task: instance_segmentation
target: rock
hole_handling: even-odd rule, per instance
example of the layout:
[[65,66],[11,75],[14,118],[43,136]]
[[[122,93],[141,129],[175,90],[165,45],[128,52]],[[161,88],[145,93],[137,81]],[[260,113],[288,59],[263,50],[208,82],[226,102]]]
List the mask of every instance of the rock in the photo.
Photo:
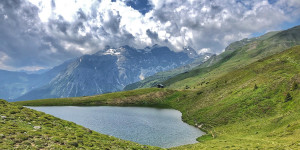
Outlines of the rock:
[[5,135],[4,134],[0,134],[0,138],[5,138]]
[[203,125],[204,124],[196,124],[196,127],[201,129]]
[[33,128],[37,130],[41,129],[41,126],[34,126]]
[[2,119],[6,119],[8,117],[4,116],[1,116]]
[[93,131],[87,128],[87,132],[89,133],[93,133],[91,132]]

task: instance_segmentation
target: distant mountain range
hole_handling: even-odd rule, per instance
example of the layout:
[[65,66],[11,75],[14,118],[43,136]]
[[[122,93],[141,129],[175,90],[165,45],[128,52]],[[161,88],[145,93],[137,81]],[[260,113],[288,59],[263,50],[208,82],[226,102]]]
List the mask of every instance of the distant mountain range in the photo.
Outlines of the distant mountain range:
[[172,51],[167,47],[155,45],[144,49],[138,49],[128,46],[124,46],[117,48],[108,48],[91,55],[85,55],[75,59],[66,62],[44,73],[38,74],[29,74],[17,72],[0,71],[0,81],[6,81],[1,86],[0,94],[1,98],[11,101],[26,100],[48,98],[73,97],[93,95],[118,91],[121,91],[127,85],[144,79],[158,72],[170,70],[179,67],[196,62],[202,63],[206,59],[213,55],[208,53],[198,55],[195,50],[190,47],[186,47],[183,51],[179,52]]

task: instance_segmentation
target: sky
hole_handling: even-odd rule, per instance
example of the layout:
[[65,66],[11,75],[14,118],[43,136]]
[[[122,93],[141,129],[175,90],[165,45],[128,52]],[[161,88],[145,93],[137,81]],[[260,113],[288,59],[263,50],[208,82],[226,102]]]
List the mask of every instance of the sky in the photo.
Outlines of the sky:
[[200,52],[221,53],[229,43],[246,38],[250,38],[254,36],[258,36],[270,31],[286,29],[300,24],[300,0],[0,0],[0,69],[16,71],[21,70],[32,71],[51,68],[69,59],[75,58],[85,54],[91,54],[103,50],[106,46],[117,47],[128,45],[137,48],[142,48],[156,44],[167,46],[175,51],[180,51],[186,46],[190,46]]

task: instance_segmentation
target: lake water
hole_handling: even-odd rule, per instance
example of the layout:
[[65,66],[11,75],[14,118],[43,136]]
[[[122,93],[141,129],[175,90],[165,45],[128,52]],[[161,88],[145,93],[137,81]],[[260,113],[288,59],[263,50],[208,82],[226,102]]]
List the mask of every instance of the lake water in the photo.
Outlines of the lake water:
[[75,123],[91,129],[100,133],[114,136],[122,139],[136,142],[142,144],[162,147],[167,148],[182,145],[196,143],[196,138],[199,137],[205,133],[196,128],[185,123],[181,119],[181,112],[171,109],[161,109],[141,107],[125,107],[103,106],[82,107],[70,106],[53,106],[51,107],[28,107],[30,108],[47,113],[65,120],[71,121]]

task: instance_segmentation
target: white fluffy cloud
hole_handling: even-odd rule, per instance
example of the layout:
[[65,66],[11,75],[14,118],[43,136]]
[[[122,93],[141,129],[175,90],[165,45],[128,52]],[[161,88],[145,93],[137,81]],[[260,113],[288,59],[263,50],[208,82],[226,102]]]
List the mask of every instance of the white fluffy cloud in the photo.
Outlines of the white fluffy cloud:
[[[0,2],[0,29],[8,35],[0,37],[2,46],[0,46],[0,68],[4,69],[11,68],[11,70],[25,68],[44,68],[51,67],[60,63],[67,59],[86,54],[90,54],[100,50],[107,46],[117,47],[125,45],[133,46],[137,48],[141,48],[155,44],[164,45],[168,46],[174,50],[179,51],[185,46],[190,46],[196,49],[200,52],[207,52],[220,53],[230,43],[237,40],[248,37],[254,33],[281,29],[283,23],[297,21],[300,19],[300,4],[299,0],[251,0],[247,1],[237,0],[190,0],[186,1],[180,0],[150,0],[148,5],[152,6],[151,10],[146,13],[142,13],[132,7],[128,6],[125,0],[116,0],[116,3],[109,0],[41,0],[15,1],[5,0]],[[26,12],[25,16],[19,12]],[[15,25],[16,31],[11,25]],[[17,42],[20,46],[14,46]],[[29,59],[26,53],[30,54]]]

